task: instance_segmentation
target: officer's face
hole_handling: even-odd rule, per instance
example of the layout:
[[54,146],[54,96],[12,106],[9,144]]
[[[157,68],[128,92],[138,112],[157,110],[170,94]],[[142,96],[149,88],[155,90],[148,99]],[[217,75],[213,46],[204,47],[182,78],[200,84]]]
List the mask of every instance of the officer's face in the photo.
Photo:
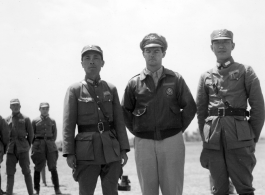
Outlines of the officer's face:
[[163,50],[159,47],[151,47],[149,48],[145,48],[143,52],[143,55],[146,61],[146,64],[149,66],[155,67],[153,66],[158,66],[162,65],[162,59],[164,58],[165,54],[166,53],[161,51]]
[[12,111],[12,113],[16,114],[14,113],[19,113],[20,111],[21,105],[19,104],[12,104],[11,103],[10,108]]
[[213,41],[212,45],[211,46],[212,51],[215,53],[218,62],[222,62],[226,60],[230,57],[231,57],[231,53],[235,46],[235,44],[229,39],[220,39],[222,40],[217,40]]
[[91,78],[98,76],[102,67],[104,66],[104,61],[103,61],[101,56],[98,52],[92,51],[88,51],[90,52],[86,52],[83,56],[81,64],[85,71],[87,75],[93,77]]
[[42,116],[45,116],[49,114],[49,107],[40,107],[40,109],[39,109]]

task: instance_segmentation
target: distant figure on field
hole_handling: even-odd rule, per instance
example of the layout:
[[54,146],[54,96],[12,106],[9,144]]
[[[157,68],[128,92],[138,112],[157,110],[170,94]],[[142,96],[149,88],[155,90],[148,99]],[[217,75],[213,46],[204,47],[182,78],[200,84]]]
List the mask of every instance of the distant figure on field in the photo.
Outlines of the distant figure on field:
[[57,132],[56,123],[54,119],[50,118],[49,113],[49,107],[50,109],[49,103],[45,102],[41,102],[39,108],[41,115],[32,121],[32,125],[35,135],[32,149],[32,153],[31,157],[34,164],[35,164],[34,170],[34,185],[35,193],[39,195],[40,189],[40,173],[45,167],[47,160],[47,165],[52,176],[52,181],[54,185],[55,194],[62,194],[59,187],[59,181],[57,169],[58,151],[55,143],[57,136]]
[[20,112],[21,107],[19,99],[12,99],[10,102],[10,109],[12,110],[12,114],[5,119],[9,127],[10,133],[10,139],[7,150],[6,166],[7,180],[7,185],[6,192],[8,195],[12,195],[13,193],[14,179],[14,175],[16,171],[16,165],[19,161],[24,177],[27,189],[29,195],[33,195],[32,176],[31,178],[30,163],[29,152],[32,142],[34,134],[32,128],[31,122],[29,118],[21,113]]

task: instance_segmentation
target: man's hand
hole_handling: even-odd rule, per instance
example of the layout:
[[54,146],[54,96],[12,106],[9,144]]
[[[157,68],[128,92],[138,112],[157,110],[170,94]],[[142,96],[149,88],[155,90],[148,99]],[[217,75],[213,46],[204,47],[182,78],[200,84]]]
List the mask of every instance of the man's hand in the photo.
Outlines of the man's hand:
[[67,155],[67,163],[70,168],[75,169],[76,167],[76,159],[75,155]]
[[123,168],[125,166],[128,160],[128,158],[125,150],[122,150],[121,152],[122,166]]

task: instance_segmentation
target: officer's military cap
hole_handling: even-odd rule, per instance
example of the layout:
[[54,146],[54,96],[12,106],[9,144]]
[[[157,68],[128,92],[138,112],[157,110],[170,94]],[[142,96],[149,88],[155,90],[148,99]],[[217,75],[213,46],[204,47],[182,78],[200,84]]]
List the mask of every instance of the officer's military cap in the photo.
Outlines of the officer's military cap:
[[101,48],[99,46],[95,45],[87,45],[82,49],[81,54],[81,59],[82,59],[85,52],[90,51],[95,51],[99,53],[102,57],[103,60],[103,52]]
[[11,99],[10,104],[10,105],[15,104],[20,104],[20,103],[19,99]]
[[45,102],[40,103],[40,107],[39,105],[40,109],[42,107],[49,107],[49,103]]
[[230,31],[226,29],[221,29],[219,30],[214,30],[211,35],[211,42],[215,40],[225,39],[229,39],[233,41],[233,33]]
[[162,47],[164,52],[165,50],[166,52],[168,45],[166,40],[163,36],[156,33],[151,33],[147,35],[143,38],[143,39],[140,44],[140,47],[142,51],[146,48],[151,47]]

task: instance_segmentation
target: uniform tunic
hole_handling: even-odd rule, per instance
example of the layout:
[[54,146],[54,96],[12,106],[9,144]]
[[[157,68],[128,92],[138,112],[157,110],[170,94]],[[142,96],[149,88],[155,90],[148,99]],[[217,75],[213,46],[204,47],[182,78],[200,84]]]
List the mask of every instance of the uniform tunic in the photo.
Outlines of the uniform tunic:
[[38,117],[32,121],[32,125],[35,137],[34,140],[32,148],[32,155],[31,157],[35,165],[35,170],[40,172],[43,168],[45,165],[47,159],[48,168],[51,171],[57,168],[56,167],[58,156],[58,151],[56,146],[55,141],[57,137],[57,131],[56,124],[55,120],[51,118],[48,116],[42,116]]
[[10,133],[10,141],[8,145],[7,152],[7,160],[6,162],[7,174],[13,175],[15,173],[16,169],[16,163],[19,161],[22,171],[23,174],[26,175],[30,173],[30,168],[29,151],[34,135],[32,128],[30,119],[26,116],[20,113],[14,115],[12,115],[6,118],[7,123],[9,127]]
[[3,160],[3,155],[6,153],[7,145],[9,141],[9,128],[5,120],[0,116],[0,165]]

